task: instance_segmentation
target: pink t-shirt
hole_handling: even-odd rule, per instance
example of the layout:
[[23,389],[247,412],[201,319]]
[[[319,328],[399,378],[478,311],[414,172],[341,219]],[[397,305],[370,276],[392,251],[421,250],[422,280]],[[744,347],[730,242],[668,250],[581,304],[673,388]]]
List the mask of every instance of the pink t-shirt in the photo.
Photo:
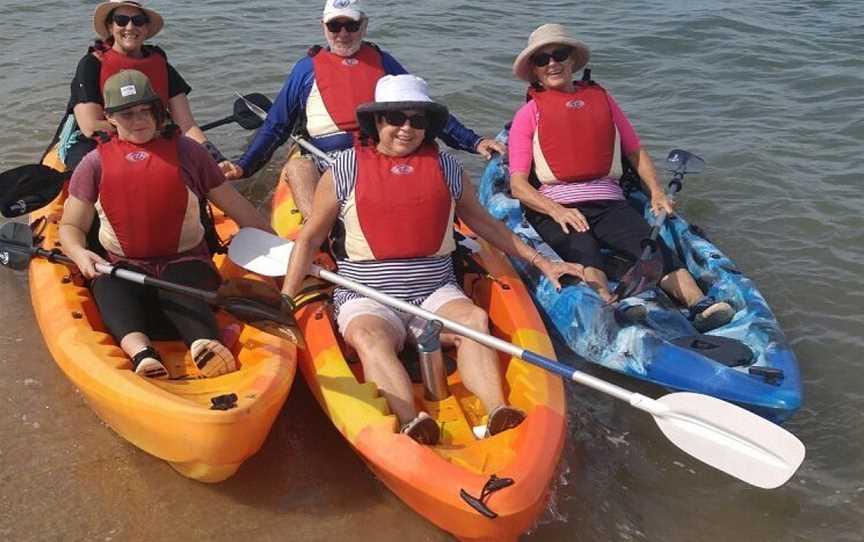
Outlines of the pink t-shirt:
[[[530,174],[533,162],[533,145],[534,135],[538,127],[539,111],[536,101],[530,100],[519,109],[515,115],[509,133],[508,143],[509,165],[511,174],[515,173]],[[612,177],[598,179],[576,183],[543,184],[539,189],[542,194],[559,203],[574,203],[594,200],[625,199],[617,179]],[[620,135],[623,155],[627,155],[638,151],[642,145],[634,128],[615,100],[607,93],[613,121]]]
[[[209,192],[225,183],[225,177],[207,150],[197,142],[184,136],[180,136],[178,142],[178,154],[182,178],[191,191],[200,198],[206,197]],[[101,155],[97,149],[87,154],[75,169],[69,184],[69,195],[86,202],[93,203],[97,202],[102,172]],[[210,262],[211,258],[206,241],[202,241],[197,247],[173,256],[143,260],[117,257],[109,252],[109,260],[113,262],[122,261],[128,262],[157,277],[168,263],[191,259],[198,259]]]

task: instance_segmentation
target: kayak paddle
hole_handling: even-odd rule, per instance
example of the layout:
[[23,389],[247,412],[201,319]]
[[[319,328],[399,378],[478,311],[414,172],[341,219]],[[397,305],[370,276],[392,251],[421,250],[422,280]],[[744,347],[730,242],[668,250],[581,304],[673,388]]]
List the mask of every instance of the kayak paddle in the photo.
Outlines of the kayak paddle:
[[[805,447],[794,435],[767,420],[737,406],[709,396],[686,392],[669,394],[656,400],[628,390],[497,338],[480,332],[345,278],[312,264],[310,274],[337,285],[347,288],[404,312],[432,321],[437,321],[450,331],[579,383],[627,402],[634,407],[651,414],[664,435],[684,451],[707,464],[755,486],[768,489],[779,487],[791,478],[805,458]],[[234,237],[229,248],[229,258],[246,269],[262,275],[274,277],[285,275],[293,243],[260,230],[244,227]]]
[[[296,344],[305,349],[305,344],[293,314],[281,312],[281,294],[277,288],[262,282],[250,279],[236,278],[227,280],[214,292],[158,279],[133,271],[103,264],[96,264],[96,269],[102,273],[133,282],[191,296],[203,300],[212,306],[221,308],[238,319],[260,330]],[[49,251],[33,245],[32,229],[25,223],[9,222],[0,227],[0,264],[16,270],[25,270],[33,257],[40,257],[55,263],[75,265],[73,260],[58,251]]]
[[253,108],[264,111],[266,116],[266,112],[272,105],[271,101],[265,96],[259,93],[253,93],[243,96],[238,94],[238,98],[233,105],[233,114],[222,119],[201,126],[202,131],[206,131],[213,128],[234,122],[238,124],[243,128],[247,130],[251,130],[259,128],[262,124],[263,119]]
[[[620,280],[613,294],[613,298],[617,301],[634,296],[656,285],[663,275],[663,264],[659,255],[657,238],[667,216],[667,211],[663,209],[657,217],[648,237],[642,241],[643,251],[636,263],[628,270]],[[671,197],[681,189],[683,178],[686,173],[699,173],[703,171],[705,165],[704,160],[696,155],[684,150],[671,150],[667,158],[667,167],[674,175],[668,186],[667,195]]]
[[[332,163],[332,158],[303,137],[302,136],[290,135],[289,138],[312,154],[328,163]],[[247,98],[255,95],[249,95],[243,96],[236,89],[234,94],[238,96],[238,101],[242,100],[250,111],[257,115],[262,122],[266,117],[269,107],[264,107]]]

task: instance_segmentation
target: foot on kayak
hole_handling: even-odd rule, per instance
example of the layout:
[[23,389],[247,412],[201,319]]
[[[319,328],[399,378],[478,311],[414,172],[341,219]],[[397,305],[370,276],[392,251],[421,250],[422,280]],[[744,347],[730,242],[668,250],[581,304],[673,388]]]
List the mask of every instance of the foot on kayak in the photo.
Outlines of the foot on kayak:
[[416,418],[402,426],[400,432],[410,437],[419,443],[425,445],[434,445],[438,443],[440,436],[440,429],[436,421],[430,415],[425,412],[420,412]]
[[525,418],[525,413],[521,410],[511,406],[505,405],[500,405],[493,410],[488,417],[486,433],[487,437],[495,435],[506,430],[514,428],[523,422]]
[[733,318],[735,311],[728,302],[716,302],[712,297],[705,297],[690,308],[693,324],[697,331],[702,332],[711,330],[726,324]]
[[135,354],[132,358],[133,370],[137,375],[155,379],[169,379],[169,374],[165,366],[163,365],[161,357],[153,347],[149,346]]
[[209,378],[222,375],[236,370],[236,361],[230,351],[222,344],[216,340],[206,339],[198,339],[192,343],[190,349],[194,362],[203,375]]

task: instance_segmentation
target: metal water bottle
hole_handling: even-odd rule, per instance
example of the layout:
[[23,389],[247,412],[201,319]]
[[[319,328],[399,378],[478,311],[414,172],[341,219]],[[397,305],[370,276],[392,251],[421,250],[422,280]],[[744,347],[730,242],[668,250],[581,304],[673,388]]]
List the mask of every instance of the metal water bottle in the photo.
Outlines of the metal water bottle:
[[440,334],[443,327],[439,321],[429,321],[417,339],[417,347],[419,356],[420,368],[425,390],[425,396],[427,400],[441,401],[450,396],[446,380],[446,370],[442,354],[440,340]]

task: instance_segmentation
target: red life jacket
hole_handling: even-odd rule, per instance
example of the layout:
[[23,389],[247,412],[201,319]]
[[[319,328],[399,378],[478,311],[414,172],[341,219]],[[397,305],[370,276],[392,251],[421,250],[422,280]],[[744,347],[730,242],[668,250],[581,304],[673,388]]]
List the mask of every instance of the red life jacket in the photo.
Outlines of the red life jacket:
[[529,91],[529,96],[536,102],[539,113],[538,125],[534,141],[534,172],[541,183],[577,182],[598,179],[612,175],[621,168],[617,163],[620,143],[605,90],[598,85],[579,82],[574,93],[554,90]]
[[[446,183],[439,159],[438,147],[434,144],[425,144],[409,157],[392,157],[381,154],[372,147],[355,146],[357,158],[357,177],[353,196],[357,220],[345,220],[346,230],[357,224],[361,232],[346,231],[348,256],[372,252],[373,260],[403,259],[448,254],[455,249],[452,227],[455,203]],[[351,246],[351,240],[365,241],[366,246]]]
[[124,55],[112,49],[103,50],[99,56],[101,63],[100,80],[99,84],[100,92],[104,92],[104,85],[108,78],[122,70],[132,69],[144,73],[148,78],[153,89],[161,98],[164,106],[168,106],[169,98],[169,88],[168,65],[164,56],[156,48],[151,48],[148,55],[142,58],[135,58]]
[[359,128],[356,118],[356,109],[361,104],[374,101],[374,95],[377,81],[385,75],[380,51],[364,42],[357,53],[351,57],[341,57],[325,49],[312,53],[315,81],[327,111],[340,130],[357,132]]
[[[197,214],[198,204],[190,205],[190,194],[195,197],[188,188],[181,175],[177,140],[159,137],[143,145],[121,141],[116,136],[108,142],[99,145],[102,173],[99,188],[98,202],[103,220],[100,231],[100,240],[107,250],[119,256],[142,259],[174,255],[197,245],[204,236],[200,220],[186,220],[190,209]],[[183,232],[185,224],[200,229],[200,237],[196,231]],[[181,247],[181,238],[186,246]]]

